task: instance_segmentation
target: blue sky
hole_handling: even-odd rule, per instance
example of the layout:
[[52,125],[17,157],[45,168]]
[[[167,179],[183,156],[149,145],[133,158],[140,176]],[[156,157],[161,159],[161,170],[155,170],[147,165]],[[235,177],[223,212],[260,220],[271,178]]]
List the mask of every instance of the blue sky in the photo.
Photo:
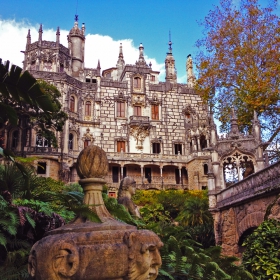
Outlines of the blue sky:
[[[31,29],[32,42],[36,41],[38,37],[37,31],[40,23],[43,23],[43,39],[55,41],[55,31],[58,25],[61,30],[61,42],[66,45],[66,35],[73,26],[76,9],[79,16],[79,25],[84,22],[86,26],[86,56],[85,61],[86,67],[96,67],[97,60],[100,59],[102,70],[116,65],[119,42],[123,42],[124,56],[126,63],[134,63],[138,57],[138,45],[143,42],[147,62],[152,62],[153,69],[162,71],[161,79],[164,80],[164,61],[168,47],[168,35],[170,29],[173,45],[173,53],[175,58],[179,82],[186,82],[185,64],[187,55],[192,54],[193,58],[197,51],[194,43],[203,36],[201,27],[197,22],[203,19],[214,6],[219,4],[219,0],[152,0],[148,1],[114,0],[85,1],[77,0],[60,1],[14,0],[0,0],[0,55],[4,60],[8,59],[21,66],[23,55],[19,52],[25,48],[27,29]],[[268,3],[270,0],[262,0],[261,3]]]

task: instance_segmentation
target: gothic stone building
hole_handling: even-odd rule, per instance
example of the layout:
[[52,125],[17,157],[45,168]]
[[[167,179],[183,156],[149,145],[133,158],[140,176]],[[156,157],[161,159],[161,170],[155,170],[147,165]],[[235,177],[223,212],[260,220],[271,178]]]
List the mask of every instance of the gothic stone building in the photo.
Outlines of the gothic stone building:
[[[139,57],[134,65],[125,64],[124,55],[121,44],[115,66],[101,72],[99,60],[96,68],[86,68],[84,64],[85,34],[85,26],[79,27],[76,21],[68,36],[68,48],[60,44],[60,32],[58,27],[55,42],[44,41],[42,37],[42,25],[39,30],[38,41],[32,43],[30,33],[28,32],[23,64],[24,69],[30,71],[35,78],[44,80],[56,86],[62,94],[60,101],[69,116],[62,133],[56,132],[59,144],[58,148],[51,147],[47,140],[42,137],[36,126],[29,129],[24,149],[25,156],[36,156],[40,158],[35,162],[38,174],[70,182],[78,181],[75,165],[78,155],[84,147],[94,144],[102,147],[108,155],[109,165],[108,186],[113,195],[123,176],[133,176],[139,188],[150,189],[207,189],[208,181],[207,177],[209,162],[213,156],[214,174],[218,171],[216,165],[223,167],[224,160],[222,154],[212,156],[214,147],[218,145],[219,141],[227,142],[225,154],[229,153],[231,139],[219,139],[213,119],[206,105],[192,87],[196,79],[193,73],[191,56],[189,55],[186,62],[187,84],[177,83],[177,76],[171,41],[165,60],[165,82],[159,82],[159,72],[153,70],[151,65],[145,61],[143,44],[139,45]],[[3,132],[6,146],[16,152],[20,150],[20,128],[10,127]],[[256,171],[259,167],[255,162],[263,155],[250,151],[250,158]],[[223,178],[216,174],[218,185],[222,185]],[[209,181],[213,189],[213,175]],[[253,140],[254,135],[246,139]]]

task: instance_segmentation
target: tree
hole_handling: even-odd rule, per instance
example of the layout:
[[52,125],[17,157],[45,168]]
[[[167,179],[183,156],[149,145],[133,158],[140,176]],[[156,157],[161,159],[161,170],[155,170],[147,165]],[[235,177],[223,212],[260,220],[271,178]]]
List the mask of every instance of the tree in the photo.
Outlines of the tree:
[[22,145],[21,149],[23,152],[23,147],[26,142],[27,133],[27,128],[35,124],[39,127],[44,137],[46,137],[55,147],[57,144],[56,139],[51,129],[52,128],[58,131],[62,131],[63,125],[68,115],[61,110],[62,107],[59,101],[60,93],[56,87],[43,81],[37,82],[35,78],[27,71],[23,72],[20,67],[13,65],[9,71],[9,62],[8,60],[5,65],[0,58],[0,124],[7,125],[18,126],[22,131]]
[[279,157],[280,131],[280,98],[279,94],[280,80],[279,72],[280,68],[279,62],[280,58],[280,19],[273,13],[277,6],[277,0],[272,0],[272,4],[266,8],[260,7],[257,0],[241,0],[239,7],[234,6],[234,0],[221,0],[220,5],[211,10],[202,23],[205,31],[205,37],[196,43],[201,52],[195,57],[199,76],[196,87],[204,98],[209,101],[218,118],[222,123],[222,131],[228,132],[231,107],[234,107],[242,130],[249,131],[254,112],[256,111],[264,131],[266,140],[270,142],[274,141],[272,146]]

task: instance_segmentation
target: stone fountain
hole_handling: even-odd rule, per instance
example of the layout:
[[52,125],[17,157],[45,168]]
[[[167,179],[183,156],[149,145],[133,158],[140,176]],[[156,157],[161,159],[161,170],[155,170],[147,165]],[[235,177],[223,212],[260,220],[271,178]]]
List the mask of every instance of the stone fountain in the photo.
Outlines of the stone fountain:
[[79,156],[77,162],[77,171],[81,179],[79,182],[82,186],[85,194],[84,201],[98,216],[101,222],[92,222],[82,217],[77,217],[73,222],[47,233],[45,237],[36,243],[32,247],[29,258],[28,269],[29,273],[33,279],[40,280],[54,280],[58,279],[77,280],[93,280],[112,279],[119,280],[123,279],[132,280],[152,280],[157,278],[159,268],[161,264],[161,258],[159,253],[159,249],[162,245],[158,236],[153,232],[146,230],[137,230],[134,226],[118,221],[111,216],[104,204],[102,197],[102,187],[106,182],[104,179],[108,171],[108,163],[106,154],[99,146],[89,146],[82,151]]

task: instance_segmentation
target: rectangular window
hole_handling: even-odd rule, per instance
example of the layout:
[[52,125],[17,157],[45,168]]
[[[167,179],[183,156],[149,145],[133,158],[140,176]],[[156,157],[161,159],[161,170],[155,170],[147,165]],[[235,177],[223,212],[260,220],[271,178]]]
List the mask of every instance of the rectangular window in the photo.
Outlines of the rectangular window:
[[151,105],[151,116],[152,120],[159,120],[159,105]]
[[46,174],[46,162],[38,162],[37,169],[37,174]]
[[182,144],[174,144],[174,150],[175,154],[181,154],[182,156]]
[[117,102],[117,117],[125,117],[125,103],[123,102]]
[[141,87],[141,78],[137,77],[135,78],[134,79],[134,88],[140,89]]
[[137,116],[141,116],[141,106],[134,106],[134,115]]
[[89,101],[87,101],[85,105],[85,116],[91,116],[91,102]]
[[120,151],[125,152],[125,141],[117,141],[117,152],[122,152]]
[[153,81],[155,81],[155,76],[153,75],[151,75],[151,81],[155,82]]
[[152,143],[152,145],[153,151],[151,151],[155,154],[159,154],[160,152],[160,143]]

